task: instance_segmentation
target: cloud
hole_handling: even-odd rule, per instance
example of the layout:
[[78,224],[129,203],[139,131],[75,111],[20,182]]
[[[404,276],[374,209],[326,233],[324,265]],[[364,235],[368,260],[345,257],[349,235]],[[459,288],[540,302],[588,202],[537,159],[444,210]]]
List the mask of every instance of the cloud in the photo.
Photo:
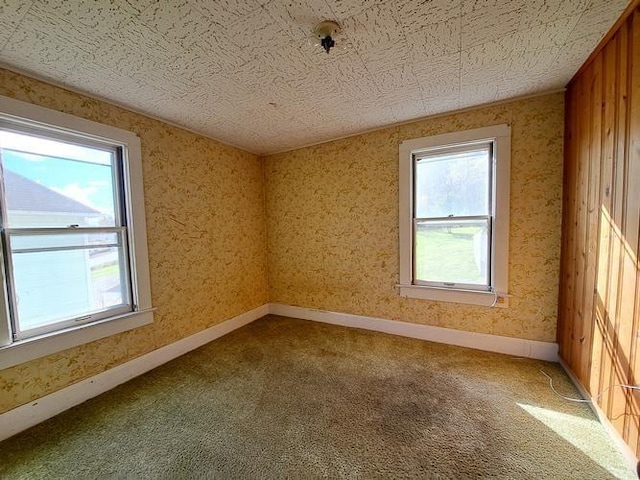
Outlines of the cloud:
[[54,157],[71,160],[76,160],[108,166],[112,164],[112,160],[113,156],[112,152],[90,147],[24,134],[5,131],[0,131],[0,148],[12,150],[17,154],[21,154],[22,159],[28,161],[42,161],[47,159],[47,157]]
[[96,187],[109,186],[110,188],[111,184],[111,183],[107,181],[88,181],[89,185]]
[[61,188],[57,188],[53,187],[52,190],[94,209],[101,211],[101,208],[93,203],[89,197],[99,191],[96,185],[92,185],[88,187],[82,187],[76,183],[70,183]]

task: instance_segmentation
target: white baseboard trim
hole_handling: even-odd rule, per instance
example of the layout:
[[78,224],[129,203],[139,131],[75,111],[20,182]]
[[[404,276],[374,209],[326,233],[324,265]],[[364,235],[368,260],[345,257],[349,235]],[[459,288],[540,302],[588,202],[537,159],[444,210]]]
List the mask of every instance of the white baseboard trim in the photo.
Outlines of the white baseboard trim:
[[348,314],[279,304],[269,303],[269,314],[285,316],[344,326],[377,331],[407,337],[494,352],[557,362],[558,358],[558,345],[554,343],[522,339],[423,325],[372,317]]
[[370,317],[277,304],[266,304],[214,326],[101,373],[4,413],[0,415],[0,441],[10,437],[66,410],[132,379],[186,353],[225,335],[270,313],[285,316],[356,328],[371,330],[430,341],[520,356],[553,361],[558,361],[557,344],[470,332]]
[[86,379],[14,409],[0,415],[0,441],[10,437],[89,399],[107,391],[133,378],[149,371],[188,352],[208,343],[258,319],[269,313],[269,306],[266,304],[166,346],[153,351],[94,376]]
[[558,361],[574,385],[578,390],[583,398],[591,401],[587,403],[616,445],[623,456],[627,461],[634,472],[638,467],[638,458],[636,458],[635,452],[629,447],[601,409],[597,403],[585,389],[572,370],[560,356]]

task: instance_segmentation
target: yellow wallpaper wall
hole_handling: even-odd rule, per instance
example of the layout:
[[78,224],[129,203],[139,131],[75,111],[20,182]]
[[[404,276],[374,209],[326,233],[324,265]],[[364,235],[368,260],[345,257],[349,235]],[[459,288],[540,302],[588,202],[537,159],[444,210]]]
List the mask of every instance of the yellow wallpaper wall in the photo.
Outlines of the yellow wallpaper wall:
[[[269,290],[270,302],[378,317],[463,330],[545,341],[555,341],[560,240],[563,137],[563,94],[557,93],[424,120],[371,133],[267,157],[265,161],[267,212]],[[500,309],[400,298],[395,287],[399,280],[398,247],[398,144],[407,139],[494,125],[503,123],[512,125],[512,145],[509,274],[510,309]]]
[[[538,97],[421,121],[264,158],[264,165],[256,156],[138,114],[0,68],[0,94],[136,132],[142,139],[144,183],[153,305],[158,308],[154,324],[0,371],[0,413],[62,388],[268,302],[266,301],[544,341],[555,341],[561,209],[563,110],[563,94]],[[395,287],[398,281],[398,144],[405,139],[493,125],[508,122],[512,127],[511,221],[510,232],[510,309],[495,309],[400,298]]]
[[141,136],[152,295],[153,303],[157,308],[154,324],[0,371],[0,413],[59,389],[259,306],[267,302],[267,290],[263,176],[261,160],[256,156],[135,113],[0,69],[0,94],[132,131]]

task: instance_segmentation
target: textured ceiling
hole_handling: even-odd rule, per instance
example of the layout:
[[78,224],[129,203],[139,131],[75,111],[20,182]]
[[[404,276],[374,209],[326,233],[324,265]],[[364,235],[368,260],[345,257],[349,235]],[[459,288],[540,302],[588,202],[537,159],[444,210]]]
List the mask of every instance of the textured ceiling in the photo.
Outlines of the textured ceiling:
[[[171,122],[256,153],[273,153],[428,115],[563,87],[627,6],[627,0],[145,0],[0,0],[0,60],[5,66],[88,93]],[[337,47],[328,55],[319,47],[309,46],[306,40],[316,23],[327,18],[341,23],[342,33],[336,37]]]

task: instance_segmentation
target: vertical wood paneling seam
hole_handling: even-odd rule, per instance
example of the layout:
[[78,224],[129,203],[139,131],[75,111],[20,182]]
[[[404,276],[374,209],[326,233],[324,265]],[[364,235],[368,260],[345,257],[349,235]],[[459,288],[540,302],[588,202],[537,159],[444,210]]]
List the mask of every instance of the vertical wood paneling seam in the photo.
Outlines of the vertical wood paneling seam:
[[560,282],[558,298],[558,343],[560,347],[560,354],[569,364],[571,357],[571,319],[568,314],[567,306],[571,300],[568,285],[572,274],[569,260],[572,253],[573,212],[572,201],[574,186],[573,178],[575,177],[575,120],[576,116],[574,112],[575,106],[575,88],[566,91],[565,97],[565,132],[563,188],[562,225],[562,244],[560,270]]
[[[611,264],[613,253],[613,228],[611,224],[613,216],[612,207],[614,199],[613,184],[614,186],[617,154],[618,124],[618,113],[619,77],[617,73],[619,69],[619,34],[617,33],[611,40],[614,44],[613,52],[614,66],[612,79],[606,74],[607,70],[605,61],[605,78],[603,82],[604,100],[609,101],[606,92],[609,81],[613,80],[613,86],[612,105],[608,106],[613,110],[611,114],[612,127],[611,138],[611,148],[610,173],[607,180],[609,192],[608,227],[609,240],[606,255],[606,275],[604,291],[598,292],[601,297],[603,314],[603,338],[604,347],[601,353],[601,364],[609,364],[607,369],[602,368],[600,374],[599,391],[603,393],[606,389],[606,394],[600,396],[598,403],[604,412],[610,417],[611,391],[607,389],[612,383],[614,352],[611,337],[615,333],[610,321],[614,318],[610,313]],[[606,376],[608,372],[608,382]]]
[[582,351],[587,353],[588,361],[583,363],[585,382],[590,392],[596,396],[598,392],[597,388],[591,389],[591,378],[594,367],[592,361],[593,357],[595,322],[595,283],[597,276],[598,261],[599,225],[597,211],[597,206],[600,201],[600,178],[602,167],[602,133],[603,115],[602,108],[603,55],[599,55],[593,64],[594,74],[591,89],[591,123],[589,131],[589,170],[587,186],[587,214],[585,247],[586,251],[583,300],[583,321],[585,325],[583,332],[584,341],[582,347]]
[[568,216],[567,221],[565,265],[565,276],[563,283],[566,293],[563,308],[563,316],[566,326],[566,336],[564,346],[565,350],[564,357],[568,364],[576,371],[573,361],[573,345],[574,319],[572,313],[573,298],[574,294],[573,284],[575,277],[574,271],[575,259],[575,241],[576,227],[575,223],[577,216],[576,206],[578,166],[577,167],[577,149],[578,127],[577,121],[578,93],[581,83],[578,79],[573,85],[571,90],[572,102],[572,118],[574,119],[571,131],[570,143],[571,147],[571,155],[567,161],[569,162],[567,183],[565,187],[568,191],[566,211]]
[[[629,169],[629,149],[631,137],[630,127],[631,105],[630,99],[631,91],[631,65],[630,61],[632,52],[633,26],[631,15],[627,21],[628,29],[626,55],[627,56],[626,83],[626,92],[627,96],[626,100],[625,123],[625,142],[623,172],[622,218],[621,233],[624,240],[627,230],[627,219],[628,199],[629,193],[628,189]],[[630,392],[625,389],[624,393],[625,399],[625,415],[623,431],[623,439],[628,442],[628,427],[627,416],[630,400]],[[624,280],[624,243],[621,258],[620,278],[619,303],[620,309],[622,309]],[[631,362],[630,355],[628,357],[628,368],[625,376],[622,380],[624,384],[628,383]]]
[[[623,23],[620,30],[617,44],[616,97],[616,117],[615,122],[616,128],[615,162],[613,167],[612,186],[612,205],[611,218],[612,224],[620,229],[622,225],[616,225],[616,213],[618,208],[622,211],[621,202],[623,193],[617,177],[624,175],[624,142],[625,128],[622,116],[626,116],[625,93],[621,76],[623,65],[623,54],[627,50],[623,42],[626,38],[627,24]],[[609,313],[612,320],[613,334],[616,339],[619,331],[619,297],[621,278],[621,270],[622,260],[619,256],[615,257],[616,249],[620,243],[616,232],[611,245],[611,265],[617,262],[616,277],[610,279],[608,295],[612,302],[609,306]],[[617,381],[616,368],[618,343],[612,343],[612,368],[608,386],[614,385]],[[619,393],[612,387],[607,393],[609,400],[609,408],[607,412],[608,419],[613,419],[616,397]],[[615,283],[615,298],[611,298],[611,291]],[[623,141],[621,147],[621,136]],[[626,76],[624,81],[626,85]],[[621,110],[624,105],[624,111]]]
[[569,295],[566,307],[566,317],[569,324],[569,336],[568,353],[571,364],[574,371],[578,371],[575,359],[575,346],[574,342],[577,320],[574,314],[574,306],[576,291],[576,268],[577,263],[576,254],[577,249],[579,185],[580,167],[579,163],[580,153],[579,148],[580,144],[581,122],[577,119],[581,118],[580,111],[581,113],[580,105],[582,98],[582,87],[584,82],[581,77],[575,84],[574,102],[575,106],[575,116],[576,120],[573,131],[573,165],[572,169],[573,175],[571,188],[573,193],[570,198],[571,224],[571,230],[569,240],[569,247],[567,287]]
[[[606,120],[605,115],[606,87],[606,65],[605,49],[603,49],[599,56],[600,74],[600,82],[599,103],[596,109],[600,118],[599,139],[599,151],[597,167],[599,173],[597,182],[594,182],[594,188],[597,188],[597,194],[593,207],[596,211],[591,214],[595,215],[596,221],[595,232],[596,236],[595,241],[593,279],[593,287],[590,293],[591,297],[590,321],[591,329],[591,351],[590,360],[594,359],[595,338],[598,333],[598,321],[597,317],[598,305],[598,280],[600,265],[600,250],[602,238],[602,223],[601,218],[602,214],[603,194],[602,188],[603,178],[603,173],[605,169],[605,136]],[[597,363],[597,381],[592,396],[597,396],[602,389],[601,378],[602,364],[602,354],[605,344],[604,330],[601,332],[602,342],[600,346],[599,358],[596,359]],[[589,379],[590,383],[594,368],[593,362],[590,367]]]
[[[638,227],[638,235],[636,249],[636,293],[634,301],[634,318],[636,322],[640,322],[640,234],[640,221]],[[640,6],[637,6],[635,13],[634,33],[640,37]],[[640,90],[640,80],[637,75],[633,75],[633,69],[630,78],[631,76],[631,83],[635,82],[636,91]],[[639,324],[634,327],[634,335],[636,346],[636,350],[635,355],[638,355],[637,349],[638,345],[638,332]],[[640,57],[640,45],[636,42],[632,44],[639,51],[634,57],[637,61]],[[640,151],[640,131],[635,130],[635,137]],[[640,452],[640,434],[635,446],[635,452]],[[637,115],[640,116],[640,105]],[[636,162],[640,162],[640,158],[636,158]],[[640,99],[636,99],[636,102],[640,103]],[[634,357],[634,366],[637,364]],[[636,195],[640,195],[640,192],[636,192]],[[640,217],[640,209],[637,213]],[[638,379],[634,378],[637,384]],[[639,422],[636,417],[636,424]],[[640,68],[640,64],[636,67]],[[637,153],[640,157],[640,152]]]
[[[626,124],[627,136],[625,184],[625,213],[624,217],[625,223],[625,238],[628,238],[629,197],[638,193],[629,189],[629,182],[631,171],[633,136],[639,133],[631,131],[634,100],[634,81],[638,81],[634,75],[634,49],[638,47],[634,43],[635,36],[638,35],[638,21],[639,11],[635,10],[626,22],[630,25],[630,34],[628,35],[627,66],[627,113]],[[631,383],[636,381],[633,369],[637,352],[637,334],[638,330],[637,307],[635,303],[635,293],[638,287],[637,282],[637,258],[634,265],[635,273],[635,279],[632,315],[631,343],[628,364],[626,383]],[[626,389],[627,403],[625,411],[625,439],[630,440],[632,424],[636,420],[634,410],[635,401],[634,391]],[[637,445],[637,424],[635,430]],[[631,216],[639,213],[631,211]],[[636,244],[635,255],[638,252]]]
[[[585,121],[581,129],[579,154],[579,165],[578,214],[577,219],[578,223],[576,277],[573,312],[579,334],[574,340],[576,371],[585,388],[589,389],[584,373],[583,365],[585,320],[586,314],[584,310],[587,258],[588,232],[588,214],[589,182],[591,170],[591,146],[592,112],[591,106],[592,98],[592,78],[591,74],[584,83],[582,91],[585,97],[584,108],[586,114],[581,117]],[[582,154],[585,144],[587,148],[587,155],[584,159]],[[594,71],[593,62],[585,73]]]
[[578,319],[575,308],[576,300],[578,289],[577,281],[578,277],[579,230],[580,196],[580,180],[583,167],[581,163],[581,152],[582,137],[584,128],[582,110],[582,106],[584,102],[584,89],[585,79],[581,76],[576,85],[576,108],[575,112],[577,120],[574,131],[574,170],[572,204],[571,208],[572,214],[572,228],[570,240],[571,241],[569,262],[570,276],[568,282],[568,287],[570,290],[571,296],[567,305],[567,317],[570,323],[570,359],[575,372],[579,374],[579,364],[576,355],[576,345],[575,340],[578,330]]
[[[625,192],[624,185],[625,165],[627,153],[626,145],[628,134],[628,105],[627,101],[628,69],[626,54],[628,49],[628,21],[621,27],[621,38],[619,42],[620,51],[618,57],[620,64],[618,74],[618,104],[624,111],[619,111],[617,121],[619,126],[617,144],[617,150],[616,173],[614,189],[613,221],[620,224],[616,226],[621,236],[623,230],[624,208],[624,200]],[[618,359],[621,342],[619,336],[620,331],[622,276],[623,260],[621,238],[616,238],[618,250],[617,269],[614,314],[615,323],[614,330],[617,339],[614,352],[614,364],[610,385],[624,382],[623,378],[618,379],[617,376],[622,373],[617,370]],[[619,415],[614,416],[617,397],[622,396],[625,403],[624,410],[626,410],[626,394],[618,388],[611,388],[611,408],[608,415],[624,439],[624,418],[622,418],[622,426],[619,425]],[[621,72],[624,67],[624,79]],[[618,177],[622,178],[620,183]]]

